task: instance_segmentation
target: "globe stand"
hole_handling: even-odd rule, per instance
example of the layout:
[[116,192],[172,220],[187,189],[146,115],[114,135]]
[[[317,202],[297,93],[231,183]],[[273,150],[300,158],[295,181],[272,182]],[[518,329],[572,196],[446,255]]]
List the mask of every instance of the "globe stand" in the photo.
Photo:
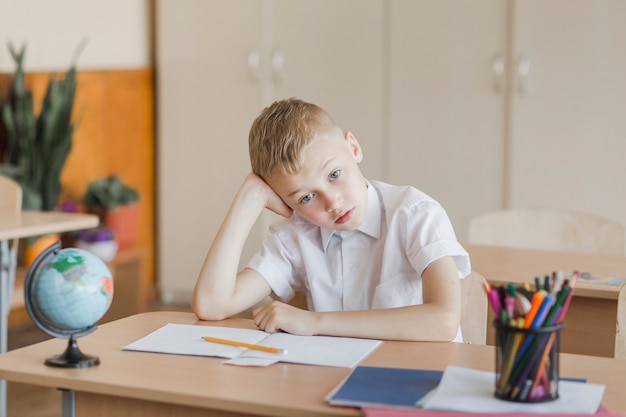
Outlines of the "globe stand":
[[45,364],[52,367],[69,368],[86,368],[96,366],[100,364],[100,359],[96,356],[87,355],[81,352],[74,336],[71,336],[68,341],[68,345],[65,351],[61,354],[50,357],[45,360]]
[[[30,317],[39,328],[51,336],[59,338],[68,338],[68,345],[66,349],[62,354],[49,357],[44,362],[47,366],[63,368],[87,368],[99,365],[100,361],[98,357],[84,354],[79,350],[77,342],[77,338],[88,335],[98,328],[93,324],[82,327],[71,328],[63,327],[55,323],[45,315],[41,311],[33,300],[34,294],[33,290],[35,278],[47,259],[56,256],[61,252],[70,252],[72,257],[78,253],[85,252],[80,256],[94,256],[85,251],[78,249],[70,248],[61,250],[61,242],[56,242],[45,249],[40,253],[32,264],[27,273],[24,285],[24,290],[25,306]],[[102,261],[98,259],[107,277],[111,276],[106,266]],[[110,300],[106,308],[110,306]],[[101,313],[107,312],[106,309]],[[112,295],[112,286],[110,290]]]

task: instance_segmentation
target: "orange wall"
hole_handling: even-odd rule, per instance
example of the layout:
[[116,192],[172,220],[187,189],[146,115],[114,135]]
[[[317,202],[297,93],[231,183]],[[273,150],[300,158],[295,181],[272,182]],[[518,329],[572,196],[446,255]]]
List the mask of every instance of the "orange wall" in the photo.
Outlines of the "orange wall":
[[[68,198],[80,202],[88,182],[99,177],[115,173],[125,182],[140,192],[140,220],[137,247],[148,249],[149,254],[148,269],[149,277],[154,277],[154,249],[155,245],[154,222],[155,179],[154,154],[155,145],[154,132],[154,93],[152,68],[132,70],[78,71],[74,116],[79,122],[74,136],[72,149],[62,175],[63,193],[61,200]],[[26,83],[33,93],[38,113],[50,73],[28,73]],[[10,84],[11,74],[0,74],[0,96],[5,98]]]

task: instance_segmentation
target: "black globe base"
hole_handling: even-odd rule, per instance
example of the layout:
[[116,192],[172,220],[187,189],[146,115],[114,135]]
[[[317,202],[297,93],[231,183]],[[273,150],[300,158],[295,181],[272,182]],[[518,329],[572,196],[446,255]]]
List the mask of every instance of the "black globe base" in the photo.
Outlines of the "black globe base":
[[45,360],[45,364],[52,367],[69,368],[84,368],[96,366],[100,364],[99,357],[87,355],[81,352],[74,337],[70,337],[68,341],[68,346],[62,355],[57,355],[50,357]]

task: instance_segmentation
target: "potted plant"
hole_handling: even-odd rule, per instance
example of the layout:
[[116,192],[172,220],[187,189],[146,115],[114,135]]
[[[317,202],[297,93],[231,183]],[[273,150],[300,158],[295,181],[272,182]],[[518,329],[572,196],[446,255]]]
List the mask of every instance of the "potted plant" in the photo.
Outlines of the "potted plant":
[[61,174],[68,155],[71,150],[75,124],[72,120],[72,116],[76,87],[76,70],[74,62],[62,78],[50,78],[39,116],[35,115],[32,93],[26,88],[23,64],[26,46],[16,51],[10,43],[8,47],[17,67],[14,76],[8,101],[0,104],[0,120],[4,128],[4,163],[0,165],[0,172],[13,178],[20,184],[23,194],[23,209],[29,210],[55,211],[61,192]]
[[[0,170],[0,174],[6,175],[18,182],[22,190],[22,209],[27,210],[51,211],[56,209],[61,191],[61,174],[71,148],[75,125],[72,119],[76,88],[76,59],[82,46],[78,48],[71,67],[62,77],[50,78],[39,115],[35,115],[33,95],[25,83],[24,61],[26,46],[17,51],[9,42],[8,47],[11,55],[15,62],[16,68],[7,100],[0,102],[0,140]],[[21,239],[20,262],[28,264],[47,246],[58,239],[59,235],[44,235]]]
[[100,223],[113,230],[116,239],[120,249],[131,247],[135,244],[138,230],[138,208],[139,194],[136,189],[127,185],[117,175],[113,174],[106,177],[102,177],[88,183],[87,189],[82,201],[86,207],[88,212],[96,214],[100,217]]

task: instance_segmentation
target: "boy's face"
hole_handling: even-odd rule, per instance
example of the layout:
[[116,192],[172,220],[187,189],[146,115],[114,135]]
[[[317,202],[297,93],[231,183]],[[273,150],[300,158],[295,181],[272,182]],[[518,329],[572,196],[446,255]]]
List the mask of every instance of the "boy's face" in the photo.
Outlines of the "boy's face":
[[297,213],[315,224],[324,228],[346,231],[356,230],[364,220],[367,206],[367,185],[358,166],[363,157],[361,148],[353,134],[348,132],[343,135],[337,133],[317,136],[305,152],[303,164],[299,172],[295,174],[284,174],[276,170],[265,180],[285,203]]

